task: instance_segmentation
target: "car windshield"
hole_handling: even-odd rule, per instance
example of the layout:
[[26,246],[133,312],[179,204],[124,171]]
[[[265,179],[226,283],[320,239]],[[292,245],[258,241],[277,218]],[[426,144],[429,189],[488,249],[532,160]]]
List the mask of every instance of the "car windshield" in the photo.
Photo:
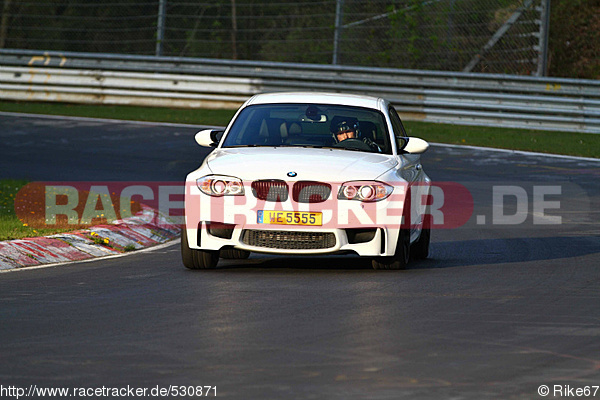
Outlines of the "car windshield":
[[348,150],[391,154],[391,147],[385,119],[381,112],[373,109],[336,105],[306,104],[270,104],[266,105],[255,105],[244,108],[236,118],[221,147],[244,147],[265,146],[274,147],[285,146],[338,148]]

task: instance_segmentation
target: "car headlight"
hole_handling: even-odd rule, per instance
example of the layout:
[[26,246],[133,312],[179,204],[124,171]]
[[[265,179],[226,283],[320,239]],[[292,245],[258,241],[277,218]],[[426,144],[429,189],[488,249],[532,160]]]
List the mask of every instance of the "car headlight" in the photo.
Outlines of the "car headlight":
[[211,196],[229,196],[244,195],[244,188],[241,179],[229,176],[213,175],[209,175],[201,178],[197,179],[197,187],[205,194]]
[[353,182],[347,182],[342,185],[338,193],[338,200],[354,200],[366,202],[374,202],[382,200],[390,196],[393,191],[393,187],[384,183],[375,181],[357,181]]

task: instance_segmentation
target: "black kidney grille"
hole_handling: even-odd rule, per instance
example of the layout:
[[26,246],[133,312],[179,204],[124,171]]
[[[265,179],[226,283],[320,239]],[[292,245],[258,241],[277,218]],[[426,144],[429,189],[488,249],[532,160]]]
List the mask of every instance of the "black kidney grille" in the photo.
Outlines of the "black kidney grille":
[[253,246],[266,248],[292,250],[306,250],[325,249],[334,247],[336,243],[336,239],[334,234],[330,232],[304,232],[282,231],[260,230],[244,230],[241,239],[243,243]]
[[252,182],[251,186],[254,196],[260,200],[279,202],[283,202],[287,201],[288,197],[288,186],[286,182],[281,180],[260,180]]
[[322,182],[306,181],[299,181],[294,184],[292,192],[292,197],[294,201],[301,203],[319,203],[327,200],[331,193],[331,185]]

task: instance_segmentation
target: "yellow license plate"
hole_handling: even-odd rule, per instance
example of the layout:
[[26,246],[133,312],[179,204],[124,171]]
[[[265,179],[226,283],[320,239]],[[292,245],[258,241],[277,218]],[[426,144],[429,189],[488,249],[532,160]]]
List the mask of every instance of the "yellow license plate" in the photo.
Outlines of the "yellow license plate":
[[322,226],[322,213],[318,212],[304,212],[284,211],[260,210],[257,214],[257,223],[262,224],[292,225]]

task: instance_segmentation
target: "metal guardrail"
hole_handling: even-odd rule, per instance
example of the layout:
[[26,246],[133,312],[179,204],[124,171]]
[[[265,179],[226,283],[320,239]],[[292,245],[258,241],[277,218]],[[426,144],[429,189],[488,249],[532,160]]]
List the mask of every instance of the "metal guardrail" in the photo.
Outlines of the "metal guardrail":
[[41,52],[0,49],[0,99],[75,102],[80,103],[145,105],[171,107],[205,107],[236,108],[252,94],[264,92],[298,90],[346,92],[381,96],[390,100],[405,119],[447,123],[600,133],[600,81],[467,73],[388,69],[323,65],[163,57],[134,56],[82,53]]

